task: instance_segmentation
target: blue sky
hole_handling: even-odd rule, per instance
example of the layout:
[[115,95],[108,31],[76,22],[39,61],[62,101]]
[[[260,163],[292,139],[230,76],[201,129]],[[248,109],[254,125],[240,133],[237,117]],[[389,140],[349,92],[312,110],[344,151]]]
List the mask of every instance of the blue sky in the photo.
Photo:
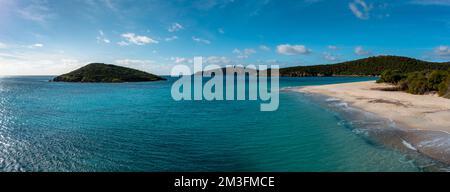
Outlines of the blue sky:
[[171,67],[177,64],[185,64],[190,65],[194,56],[203,56],[208,63],[223,65],[230,64],[277,64],[281,67],[300,65],[309,65],[333,63],[376,55],[402,55],[432,61],[450,61],[450,4],[450,0],[398,0],[394,1],[346,0],[174,0],[38,0],[0,0],[0,75],[55,75],[70,71],[91,62],[111,63],[140,69],[158,74],[169,74]]

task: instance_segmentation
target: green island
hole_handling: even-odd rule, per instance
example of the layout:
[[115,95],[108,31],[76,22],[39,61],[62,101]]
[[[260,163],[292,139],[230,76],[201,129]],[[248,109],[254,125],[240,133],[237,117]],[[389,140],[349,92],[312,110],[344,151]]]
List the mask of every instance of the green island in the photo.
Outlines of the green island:
[[413,94],[418,94],[420,95],[437,93],[440,97],[450,98],[450,62],[429,62],[406,57],[394,56],[377,56],[335,64],[327,65],[303,66],[284,68],[280,69],[280,75],[290,77],[323,76],[378,76],[381,78],[376,82],[381,83],[386,83],[394,85],[393,87],[385,89],[385,91],[404,91]]
[[58,76],[53,79],[54,82],[74,82],[93,83],[97,82],[102,83],[110,83],[133,82],[159,81],[165,79],[159,76],[142,71],[137,70],[125,67],[118,66],[109,64],[97,63],[92,63],[73,71],[69,73]]

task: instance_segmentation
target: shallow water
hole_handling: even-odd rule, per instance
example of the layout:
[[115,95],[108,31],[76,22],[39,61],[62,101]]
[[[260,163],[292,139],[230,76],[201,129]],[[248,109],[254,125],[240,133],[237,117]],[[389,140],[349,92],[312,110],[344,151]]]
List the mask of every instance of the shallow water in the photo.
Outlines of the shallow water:
[[410,163],[417,167],[421,171],[450,171],[450,166],[448,162],[450,151],[450,134],[443,132],[415,130],[405,126],[397,124],[389,119],[382,118],[372,113],[356,108],[345,102],[336,98],[315,94],[303,93],[317,104],[335,113],[341,120],[340,124],[345,127],[351,130],[369,143],[397,151],[405,155],[402,161]]
[[[170,90],[173,80],[161,82],[111,84],[88,84],[47,82],[52,77],[2,77],[0,81],[0,170],[7,171],[421,171],[425,169],[414,161],[420,158],[375,142],[358,132],[362,129],[350,121],[346,121],[346,116],[323,105],[304,94],[287,91],[280,91],[280,108],[273,112],[259,112],[260,101],[189,101],[175,102],[170,95]],[[281,78],[280,87],[286,88],[296,86],[313,85],[370,80],[370,78],[354,78],[337,77],[333,78]]]

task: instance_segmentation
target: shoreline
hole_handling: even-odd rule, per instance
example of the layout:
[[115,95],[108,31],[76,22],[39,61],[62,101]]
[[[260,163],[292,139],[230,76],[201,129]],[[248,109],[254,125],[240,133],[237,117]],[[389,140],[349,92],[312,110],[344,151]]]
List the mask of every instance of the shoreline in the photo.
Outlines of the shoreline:
[[[404,146],[421,154],[450,166],[450,117],[450,100],[432,95],[413,95],[408,93],[393,91],[382,91],[381,88],[387,88],[391,85],[383,84],[378,84],[373,81],[367,81],[365,82],[347,83],[326,85],[298,87],[292,89],[293,91],[328,97],[331,100],[337,100],[342,101],[356,109],[373,114],[379,117],[393,122],[401,132],[398,136]],[[389,143],[392,141],[383,141]]]

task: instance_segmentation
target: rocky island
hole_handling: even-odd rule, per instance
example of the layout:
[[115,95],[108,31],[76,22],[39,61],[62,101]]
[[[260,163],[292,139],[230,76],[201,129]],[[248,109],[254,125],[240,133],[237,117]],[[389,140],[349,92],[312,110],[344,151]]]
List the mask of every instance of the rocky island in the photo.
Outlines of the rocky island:
[[110,83],[133,82],[139,82],[154,81],[167,80],[159,76],[145,72],[129,68],[114,65],[110,64],[96,63],[92,63],[69,73],[58,76],[53,79],[54,82],[81,82],[92,83],[96,82],[103,83]]

